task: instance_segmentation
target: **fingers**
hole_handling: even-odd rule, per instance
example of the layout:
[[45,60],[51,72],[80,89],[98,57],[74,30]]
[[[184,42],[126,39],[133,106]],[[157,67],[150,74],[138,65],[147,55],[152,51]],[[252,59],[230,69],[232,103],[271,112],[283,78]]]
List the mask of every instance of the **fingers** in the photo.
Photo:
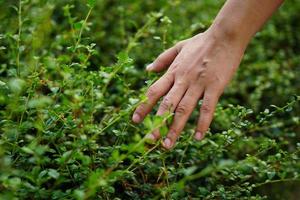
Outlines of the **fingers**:
[[138,123],[140,123],[145,117],[152,109],[153,107],[159,99],[169,91],[173,83],[174,79],[173,75],[169,73],[165,73],[163,76],[152,85],[149,88],[146,94],[147,98],[147,101],[138,106],[134,113],[132,118],[133,122]]
[[184,127],[186,123],[194,108],[196,107],[197,103],[203,92],[203,89],[199,89],[199,88],[195,86],[188,89],[186,93],[178,105],[175,111],[175,115],[173,121],[166,138],[164,141],[163,146],[167,149],[169,149],[173,147],[176,141]]
[[[161,115],[160,116],[169,111],[169,112],[173,112],[182,98],[186,91],[188,85],[186,84],[188,83],[180,82],[176,83],[176,81],[174,85],[169,92],[163,99],[161,103],[157,112],[157,115]],[[151,138],[154,140],[156,140],[160,138],[160,134],[158,129],[153,131],[152,136],[146,136],[150,139]]]
[[167,68],[171,65],[173,61],[176,57],[178,55],[179,51],[181,45],[175,45],[175,46],[168,49],[157,57],[155,61],[152,64],[148,65],[146,69],[149,71],[158,72],[159,72]]
[[177,106],[179,102],[182,98],[185,93],[187,88],[187,84],[185,83],[176,83],[176,81],[174,85],[172,88],[169,92],[163,99],[160,105],[158,110],[157,115],[161,115],[168,111],[173,112]]
[[199,118],[195,136],[195,139],[199,140],[203,139],[212,121],[215,109],[220,95],[219,94],[219,93],[214,90],[211,90],[207,89],[204,94],[203,102],[200,109],[200,116]]

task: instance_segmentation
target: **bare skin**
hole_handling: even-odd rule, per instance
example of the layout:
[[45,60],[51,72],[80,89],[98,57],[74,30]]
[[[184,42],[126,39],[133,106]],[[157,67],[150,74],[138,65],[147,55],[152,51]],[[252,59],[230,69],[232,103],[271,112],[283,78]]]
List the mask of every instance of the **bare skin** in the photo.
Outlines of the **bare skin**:
[[[186,40],[180,42],[157,57],[155,61],[147,67],[147,70],[155,72],[166,70],[165,74],[151,86],[146,93],[148,100],[137,108],[134,113],[132,119],[136,123],[140,123],[152,109],[159,100],[163,98],[156,115],[161,115],[168,111],[174,112],[174,117],[168,133],[163,143],[164,148],[171,149],[179,136],[192,112],[195,108],[199,100],[204,99],[200,111],[200,115],[194,137],[198,140],[202,140],[212,121],[216,105],[226,86],[231,80],[241,61],[245,50],[249,42],[253,36],[263,25],[272,14],[281,4],[284,0],[228,0],[220,11],[210,28],[206,31]],[[148,139],[156,140],[160,138],[160,134],[157,129],[151,134],[147,135]]]

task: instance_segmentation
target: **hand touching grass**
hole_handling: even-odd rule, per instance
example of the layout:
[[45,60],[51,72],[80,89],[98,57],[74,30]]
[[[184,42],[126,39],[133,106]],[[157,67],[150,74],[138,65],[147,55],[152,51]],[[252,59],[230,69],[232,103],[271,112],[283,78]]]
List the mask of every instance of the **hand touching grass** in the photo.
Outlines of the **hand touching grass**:
[[[218,100],[239,65],[247,45],[252,37],[262,26],[272,14],[281,4],[284,0],[268,0],[264,1],[254,0],[228,0],[218,14],[211,27],[205,32],[195,36],[187,40],[180,42],[173,47],[162,53],[151,65],[147,67],[147,70],[155,72],[166,70],[166,73],[150,87],[146,94],[148,98],[146,102],[140,105],[135,111],[132,118],[134,122],[138,123],[142,121],[145,117],[152,109],[155,104],[163,97],[162,101],[156,115],[161,115],[168,111],[174,112],[174,118],[166,138],[164,140],[164,147],[168,149],[172,148],[184,127],[189,117],[200,99],[203,99],[198,122],[195,132],[195,139],[200,140],[203,138],[211,123]],[[147,137],[156,141],[160,136],[159,130],[156,130]]]
[[[200,115],[195,133],[195,139],[200,140],[203,138],[211,123],[216,105],[220,96],[236,70],[240,63],[244,50],[238,43],[232,43],[224,38],[216,36],[212,31],[208,31],[187,40],[180,42],[173,47],[167,50],[157,57],[153,63],[147,67],[147,70],[155,72],[166,70],[165,74],[150,87],[146,94],[148,98],[146,102],[140,105],[133,114],[133,121],[137,123],[141,122],[159,100],[163,98],[156,115],[162,115],[168,111],[174,112],[174,118],[163,144],[165,148],[169,149],[175,144],[176,140],[179,136],[192,112],[195,108],[199,100],[204,99],[200,111]],[[156,141],[160,136],[159,130],[155,130],[152,134],[147,137]]]

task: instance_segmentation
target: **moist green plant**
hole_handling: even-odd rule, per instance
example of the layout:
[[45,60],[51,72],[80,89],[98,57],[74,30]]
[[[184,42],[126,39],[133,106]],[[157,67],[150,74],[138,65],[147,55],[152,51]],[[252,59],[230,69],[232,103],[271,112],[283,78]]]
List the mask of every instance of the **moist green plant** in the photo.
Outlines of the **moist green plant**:
[[148,116],[142,125],[134,125],[131,121],[132,111],[147,98],[142,95],[149,85],[160,76],[144,72],[145,63],[149,63],[162,51],[176,42],[206,29],[223,2],[211,1],[119,1],[91,0],[85,1],[22,0],[18,1],[0,1],[0,130],[0,199],[269,199],[297,199],[300,180],[300,150],[299,101],[300,41],[298,20],[300,5],[289,0],[251,43],[239,71],[222,98],[215,112],[215,118],[207,137],[200,142],[193,140],[194,125],[198,112],[194,112],[176,146],[170,152],[161,148],[161,140],[151,145],[144,136],[158,128],[165,135],[173,115],[169,112],[163,116]]

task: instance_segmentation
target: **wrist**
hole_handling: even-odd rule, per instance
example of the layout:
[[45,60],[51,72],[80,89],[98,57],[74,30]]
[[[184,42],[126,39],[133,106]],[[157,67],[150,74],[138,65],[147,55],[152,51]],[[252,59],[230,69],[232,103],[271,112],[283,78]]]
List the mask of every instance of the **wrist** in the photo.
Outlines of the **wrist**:
[[224,42],[232,45],[240,47],[242,49],[246,49],[246,48],[252,37],[252,35],[251,34],[247,34],[231,26],[229,26],[224,22],[225,23],[219,22],[215,22],[209,27],[210,28],[206,31],[208,35],[218,41]]

